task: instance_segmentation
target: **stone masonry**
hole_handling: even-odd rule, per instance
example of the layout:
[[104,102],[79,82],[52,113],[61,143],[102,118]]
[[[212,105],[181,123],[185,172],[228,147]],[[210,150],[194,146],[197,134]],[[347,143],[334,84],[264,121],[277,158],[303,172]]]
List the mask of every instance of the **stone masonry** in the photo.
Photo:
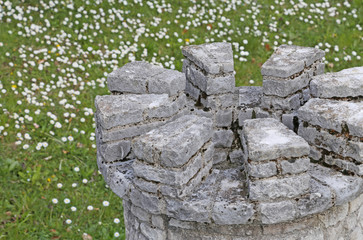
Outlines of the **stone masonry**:
[[122,199],[127,239],[181,240],[192,239],[238,240],[305,239],[324,240],[363,239],[363,67],[351,68],[335,73],[324,74],[323,51],[313,48],[283,45],[278,48],[261,68],[263,87],[235,87],[233,55],[231,43],[214,43],[186,47],[181,51],[185,57],[182,72],[166,69],[143,62],[129,63],[109,74],[108,85],[111,95],[96,97],[96,120],[97,162],[107,184]]

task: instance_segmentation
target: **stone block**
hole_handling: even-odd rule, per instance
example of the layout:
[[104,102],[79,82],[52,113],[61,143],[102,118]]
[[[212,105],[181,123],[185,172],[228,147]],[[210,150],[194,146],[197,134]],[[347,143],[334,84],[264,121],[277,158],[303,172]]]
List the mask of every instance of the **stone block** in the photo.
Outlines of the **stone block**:
[[230,202],[225,200],[215,201],[212,211],[212,218],[214,222],[215,223],[221,225],[245,224],[250,220],[254,213],[254,208],[253,204],[246,202],[238,201],[234,201]]
[[232,114],[232,110],[230,109],[227,109],[223,110],[219,110],[216,112],[215,119],[215,123],[217,127],[230,127],[232,123],[233,118]]
[[318,216],[325,226],[325,227],[329,227],[336,226],[336,224],[342,222],[346,217],[348,213],[349,207],[348,203],[345,204],[340,206],[336,206],[330,210],[327,214],[322,214]]
[[231,147],[234,137],[234,133],[230,130],[216,130],[213,134],[212,138],[212,142],[213,142],[215,147],[218,148],[227,148]]
[[156,193],[158,193],[157,192],[159,188],[159,184],[153,182],[147,181],[141,178],[137,177],[136,176],[133,180],[134,185],[138,187],[141,190],[145,192]]
[[139,191],[137,188],[132,188],[130,194],[130,201],[135,205],[147,211],[152,214],[162,214],[165,210],[165,202],[160,199],[158,195]]
[[276,110],[283,110],[287,111],[294,110],[298,109],[300,107],[301,93],[297,93],[286,98],[280,98],[282,97],[264,95],[262,98],[261,103],[261,107],[265,109],[269,109],[272,108]]
[[153,227],[146,223],[141,223],[140,225],[140,229],[143,234],[143,235],[147,236],[147,239],[150,240],[166,240],[166,232],[160,229]]
[[153,215],[152,214],[151,219],[152,226],[154,226],[160,229],[165,229],[165,224],[164,220],[161,215]]
[[311,92],[314,97],[321,98],[337,98],[356,97],[363,96],[363,74],[359,73],[355,74],[329,73],[321,75],[315,76],[310,83]]
[[320,75],[324,74],[325,68],[325,64],[323,63],[317,63],[315,72],[314,73],[316,77],[316,75]]
[[[248,108],[246,109],[241,109],[238,113],[238,120],[239,126],[242,126],[245,120],[250,119],[252,119],[253,118],[253,115],[257,115],[252,113],[254,113],[254,110],[252,108]],[[254,116],[254,118],[255,117],[257,116]]]
[[145,134],[141,137],[133,141],[132,146],[136,157],[150,163],[158,163],[166,167],[179,167],[183,165],[211,138],[212,132],[212,120],[210,119],[193,115],[187,115],[179,118],[172,122],[166,124]]
[[287,160],[282,160],[280,163],[281,169],[281,173],[284,174],[296,174],[307,171],[309,169],[310,159],[306,157],[307,158],[302,158]]
[[297,129],[299,122],[298,124],[298,120],[297,113],[295,112],[292,113],[282,114],[282,123],[286,126],[291,130],[295,131],[295,129]]
[[312,176],[319,181],[324,184],[330,187],[334,191],[335,195],[335,205],[341,205],[353,200],[363,192],[363,179],[359,177],[355,176],[347,176],[328,168],[315,164],[310,164],[310,168],[309,171]]
[[307,193],[310,189],[310,176],[305,173],[300,175],[292,176],[281,178],[274,178],[249,181],[249,198],[252,200],[270,200],[281,198],[292,198],[300,196]]
[[239,106],[246,107],[255,107],[259,106],[261,102],[262,92],[262,87],[256,86],[243,86],[238,88],[239,90]]
[[277,48],[271,57],[262,65],[261,70],[261,74],[264,76],[270,76],[275,77],[286,78],[291,76],[304,70],[305,66],[309,66],[316,61],[323,58],[326,52],[315,48],[302,47],[296,46],[282,45]]
[[124,159],[129,153],[131,149],[131,145],[130,141],[119,141],[115,142],[111,142],[105,143],[99,145],[99,150],[103,157],[106,163],[107,162],[111,162]]
[[313,179],[312,178],[310,182],[311,184],[311,190],[309,194],[308,195],[298,199],[297,204],[297,210],[301,217],[305,216],[320,213],[332,207],[333,205],[333,196],[331,191],[330,188]]
[[108,87],[111,92],[133,93],[142,94],[147,93],[147,84],[148,80],[156,75],[160,74],[166,70],[161,67],[153,65],[149,63],[145,62],[131,62],[116,70],[109,74],[107,81]]
[[358,175],[359,176],[363,176],[363,166],[362,164],[358,165],[350,161],[345,160],[340,158],[341,157],[335,157],[331,155],[324,155],[324,162],[329,165],[337,166],[339,168],[347,171]]
[[140,208],[134,205],[132,205],[131,208],[131,213],[141,221],[150,222],[151,222],[151,214]]
[[184,90],[186,86],[186,79],[185,74],[182,73],[175,70],[166,69],[161,73],[149,79],[148,84],[148,89],[149,93],[161,94],[166,93],[170,96],[173,96],[180,92]]
[[268,118],[256,119],[246,120],[244,124],[242,133],[247,141],[248,153],[248,158],[252,161],[256,161],[271,160],[283,157],[289,158],[294,157],[300,157],[308,155],[310,151],[308,143],[302,138],[289,129],[280,122],[274,119]]
[[227,161],[227,157],[228,155],[229,149],[220,148],[216,148],[215,151],[214,155],[213,156],[213,163],[216,164],[226,161]]
[[[302,97],[303,103],[304,103],[311,99],[311,97],[310,88],[307,88],[303,90],[302,93]],[[303,105],[302,103],[301,105]]]
[[248,163],[247,166],[248,175],[251,177],[260,178],[266,178],[277,175],[277,170],[276,163],[274,162],[269,162],[265,163],[260,163],[256,164],[252,163]]
[[261,220],[263,224],[271,224],[284,222],[293,220],[295,218],[296,212],[296,207],[294,203],[290,201],[280,201],[282,202],[262,203],[260,204],[261,210]]
[[305,105],[298,110],[298,115],[300,119],[310,124],[319,126],[323,128],[328,129],[334,130],[340,133],[344,133],[345,130],[349,131],[349,134],[354,136],[361,137],[363,136],[363,102],[349,102],[315,98],[309,100]]
[[201,94],[199,89],[193,85],[190,81],[186,81],[186,84],[185,93],[190,96],[190,97],[196,101],[200,98],[200,94]]
[[309,79],[307,73],[304,73],[299,76],[295,78],[277,79],[276,79],[269,77],[265,77],[263,81],[263,87],[262,87],[264,95],[270,95],[282,97],[286,97],[308,86],[309,82]]
[[132,163],[133,165],[133,160],[128,161],[124,162],[119,162],[111,165],[107,165],[107,171],[104,175],[106,182],[114,193],[121,198],[128,198],[129,192],[134,188],[133,185],[134,173],[131,167]]
[[182,53],[187,59],[195,64],[209,74],[230,73],[234,71],[233,55],[231,43],[211,43],[209,44],[195,45],[187,46],[182,49]]
[[244,155],[241,149],[238,149],[231,151],[229,154],[230,161],[233,163],[239,163],[243,164],[244,162]]

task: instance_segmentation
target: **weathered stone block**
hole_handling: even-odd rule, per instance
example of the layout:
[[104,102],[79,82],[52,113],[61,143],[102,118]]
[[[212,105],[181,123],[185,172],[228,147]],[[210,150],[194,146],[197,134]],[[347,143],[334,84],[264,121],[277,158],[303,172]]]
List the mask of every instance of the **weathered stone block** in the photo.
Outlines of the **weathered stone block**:
[[344,129],[348,130],[350,135],[361,137],[363,136],[363,102],[350,102],[321,99],[314,98],[309,100],[305,105],[298,110],[298,115],[300,119],[312,125],[316,125],[326,129],[331,129],[341,133],[344,132]]
[[261,102],[262,92],[262,87],[254,86],[244,86],[239,88],[239,106],[248,107],[255,107],[259,106]]
[[231,147],[234,137],[234,133],[230,130],[218,130],[214,132],[212,138],[212,142],[213,142],[215,147],[220,148],[226,148]]
[[274,162],[268,162],[266,163],[257,163],[259,164],[248,163],[247,166],[248,175],[252,177],[259,178],[266,178],[277,175],[277,170],[276,163]]
[[286,98],[280,98],[282,97],[264,95],[262,98],[261,105],[262,108],[267,109],[273,108],[276,110],[295,110],[299,108],[300,107],[301,93],[298,93],[293,95]]
[[297,158],[299,159],[283,160],[280,162],[282,174],[296,174],[307,171],[309,167],[310,161],[310,159],[308,158]]
[[230,73],[234,71],[233,56],[232,47],[230,43],[210,43],[212,44],[193,45],[184,47],[182,50],[183,55],[200,68],[210,74],[226,73]]
[[132,145],[135,154],[138,158],[150,163],[155,163],[157,162],[166,167],[179,167],[185,164],[211,137],[212,133],[212,120],[207,118],[190,115],[180,117],[176,120],[149,132],[134,141]]
[[309,170],[310,174],[316,179],[322,183],[327,185],[334,191],[335,195],[335,205],[341,205],[350,201],[354,199],[358,196],[363,192],[363,179],[359,177],[342,175],[342,174],[331,169],[314,164],[310,164],[311,168]]
[[135,205],[147,211],[152,214],[161,214],[166,211],[165,210],[165,203],[157,196],[159,195],[139,191],[137,188],[132,188],[130,194],[130,199],[134,205]]
[[238,120],[239,126],[242,126],[245,120],[250,119],[252,119],[254,111],[252,108],[248,108],[246,109],[241,109],[238,113]]
[[363,74],[353,74],[331,73],[327,73],[327,74],[315,76],[310,83],[311,92],[314,97],[323,98],[332,98],[336,97],[340,98],[353,97],[363,96]]
[[298,120],[297,113],[296,112],[292,113],[282,114],[282,123],[289,128],[289,129],[294,131],[295,129],[298,125]]
[[226,161],[227,159],[228,154],[229,150],[227,149],[221,148],[223,149],[219,148],[217,148],[216,147],[215,152],[213,156],[213,163],[216,164]]
[[226,109],[224,110],[220,110],[216,112],[215,119],[215,123],[217,127],[229,127],[232,123],[233,118],[232,117],[232,110],[230,109]]
[[249,196],[251,200],[263,200],[283,198],[293,198],[305,194],[309,191],[310,187],[310,176],[307,174],[301,174],[301,175],[285,177],[283,178],[274,178],[257,180],[253,181],[249,180]]
[[264,95],[272,95],[282,97],[286,97],[308,86],[309,82],[308,74],[304,73],[299,76],[295,78],[291,79],[290,78],[282,79],[275,79],[270,77],[265,77],[263,81],[263,87],[262,87]]
[[175,70],[166,69],[161,73],[149,79],[148,85],[148,89],[149,93],[161,94],[166,93],[170,96],[173,96],[180,92],[184,90],[186,86],[186,81],[185,74],[182,73]]
[[223,225],[242,224],[243,224],[247,223],[249,219],[253,216],[254,212],[254,207],[251,203],[239,201],[232,201],[232,202],[220,200],[215,202],[213,208],[212,213],[212,217],[213,221],[217,224]]
[[290,201],[283,201],[279,202],[267,203],[262,203],[260,204],[261,208],[261,219],[263,224],[270,224],[284,222],[294,219],[296,214],[296,207],[294,203]]
[[130,141],[116,141],[118,142],[114,142],[104,143],[99,145],[99,150],[103,157],[105,161],[106,162],[110,162],[124,159],[129,153],[131,149],[131,145]]
[[276,159],[280,157],[284,157],[288,158],[295,157],[301,157],[309,154],[310,149],[308,143],[302,138],[289,129],[280,122],[274,119],[265,118],[263,119],[256,119],[246,120],[244,124],[242,133],[247,141],[248,152],[248,156],[251,161],[259,161]]
[[142,233],[146,236],[147,236],[147,239],[152,240],[165,240],[166,238],[166,232],[160,229],[153,227],[148,224],[144,223],[141,223],[140,225],[140,229]]
[[196,101],[200,98],[200,90],[196,87],[189,81],[186,81],[186,84],[185,93],[189,96]]
[[314,48],[302,47],[285,45],[281,45],[281,46],[277,48],[271,57],[262,65],[261,70],[261,74],[265,76],[269,76],[285,78],[289,77],[304,70],[305,66],[310,66],[314,62],[324,57],[325,53],[324,51]]

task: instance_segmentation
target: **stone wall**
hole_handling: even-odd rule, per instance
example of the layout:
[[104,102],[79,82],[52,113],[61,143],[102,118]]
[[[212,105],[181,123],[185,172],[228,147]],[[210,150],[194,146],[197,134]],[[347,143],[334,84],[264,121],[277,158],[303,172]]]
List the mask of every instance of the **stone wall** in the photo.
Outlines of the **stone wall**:
[[360,239],[363,234],[363,178],[363,68],[351,68],[332,74],[324,74],[323,51],[317,49],[284,45],[279,47],[262,67],[263,87],[235,87],[232,47],[227,42],[185,47],[182,52],[184,56],[183,73],[165,69],[143,62],[129,63],[113,72],[108,76],[108,86],[112,95],[96,97],[96,114],[97,160],[99,168],[110,188],[123,199],[125,224],[127,239],[315,239]]

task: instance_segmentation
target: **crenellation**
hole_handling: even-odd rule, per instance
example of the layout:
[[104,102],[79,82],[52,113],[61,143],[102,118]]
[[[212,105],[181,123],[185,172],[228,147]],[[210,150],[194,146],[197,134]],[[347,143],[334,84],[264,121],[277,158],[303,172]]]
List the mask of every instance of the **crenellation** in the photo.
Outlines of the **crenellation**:
[[107,78],[110,96],[96,96],[96,128],[97,164],[107,184],[123,201],[126,239],[151,239],[164,240],[205,239],[248,240],[267,239],[359,239],[363,231],[362,217],[363,213],[363,98],[362,85],[363,67],[346,69],[337,73],[324,73],[324,51],[314,48],[284,45],[278,47],[261,68],[263,87],[250,86],[236,87],[232,47],[230,43],[210,43],[196,46],[187,46],[181,51],[185,57],[182,72],[167,69],[144,62],[129,63],[109,74]]

